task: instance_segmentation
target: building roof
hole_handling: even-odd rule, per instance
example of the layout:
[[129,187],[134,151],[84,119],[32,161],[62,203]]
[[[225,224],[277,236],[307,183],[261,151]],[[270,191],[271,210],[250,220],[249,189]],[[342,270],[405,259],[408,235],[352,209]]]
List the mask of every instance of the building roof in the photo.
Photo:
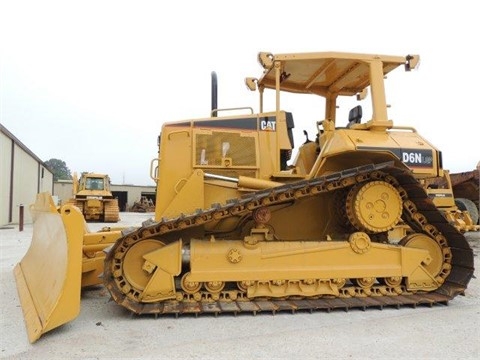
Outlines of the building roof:
[[0,122],[0,132],[4,133],[7,137],[11,139],[14,143],[27,153],[38,162],[43,166],[49,170],[51,173],[51,170],[46,163],[37,156],[25,145],[7,129]]

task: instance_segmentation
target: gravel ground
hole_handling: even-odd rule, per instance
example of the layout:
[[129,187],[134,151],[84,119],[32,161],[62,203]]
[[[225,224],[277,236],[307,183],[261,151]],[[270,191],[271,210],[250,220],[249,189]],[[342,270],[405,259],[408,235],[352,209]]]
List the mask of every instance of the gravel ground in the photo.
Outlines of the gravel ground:
[[[305,313],[249,314],[213,316],[204,314],[198,317],[182,315],[177,319],[169,316],[157,318],[131,316],[127,311],[109,300],[109,293],[101,286],[82,292],[81,314],[76,319],[44,335],[34,344],[29,344],[13,275],[13,268],[21,259],[29,247],[32,234],[32,225],[27,224],[21,233],[16,225],[0,229],[1,319],[0,357],[11,359],[79,358],[84,359],[128,358],[161,359],[253,359],[327,358],[346,359],[480,359],[480,287],[477,269],[464,296],[458,296],[446,305],[412,307],[359,310]],[[121,225],[138,225],[153,214],[121,213]],[[475,265],[478,270],[478,254],[480,247],[480,232],[466,234],[475,252]],[[88,224],[93,232],[105,224]]]

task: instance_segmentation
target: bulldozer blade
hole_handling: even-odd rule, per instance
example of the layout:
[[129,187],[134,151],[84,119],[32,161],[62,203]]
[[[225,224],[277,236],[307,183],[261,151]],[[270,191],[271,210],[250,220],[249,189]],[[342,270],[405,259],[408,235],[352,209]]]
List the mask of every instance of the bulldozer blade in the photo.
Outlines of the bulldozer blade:
[[49,193],[42,193],[37,195],[36,203],[30,207],[34,221],[32,241],[28,250],[24,257],[14,268],[15,279],[26,326],[29,340],[32,343],[39,339],[41,335],[76,318],[80,311],[82,267],[82,249],[84,229],[84,220],[82,214],[75,206],[65,205],[58,212]]

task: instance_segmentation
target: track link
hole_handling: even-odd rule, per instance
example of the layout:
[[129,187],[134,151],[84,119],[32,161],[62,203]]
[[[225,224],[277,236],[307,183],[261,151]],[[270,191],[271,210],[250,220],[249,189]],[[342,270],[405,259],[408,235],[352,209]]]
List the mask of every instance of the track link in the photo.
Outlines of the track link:
[[[104,282],[114,301],[137,314],[190,314],[211,313],[215,314],[228,313],[288,312],[322,310],[329,311],[337,309],[348,310],[352,308],[374,308],[445,304],[459,294],[463,294],[473,274],[473,252],[464,236],[448,223],[429,198],[422,187],[409,171],[394,167],[392,162],[375,165],[362,166],[311,180],[304,180],[270,189],[260,191],[229,201],[225,205],[215,204],[209,209],[201,210],[189,215],[182,215],[174,219],[163,219],[159,222],[147,221],[139,228],[129,230],[119,239],[106,256]],[[122,271],[121,256],[133,245],[142,240],[152,237],[177,232],[236,214],[248,213],[262,207],[349,187],[358,182],[380,178],[387,179],[401,189],[403,204],[403,220],[416,231],[427,234],[438,242],[446,255],[440,281],[442,285],[434,292],[407,292],[404,287],[375,286],[368,290],[350,287],[341,291],[339,297],[325,296],[304,298],[298,297],[284,298],[249,299],[239,290],[223,291],[219,294],[199,293],[195,296],[178,291],[176,300],[169,300],[152,303],[143,303],[137,299],[131,293],[127,295],[118,284]]]

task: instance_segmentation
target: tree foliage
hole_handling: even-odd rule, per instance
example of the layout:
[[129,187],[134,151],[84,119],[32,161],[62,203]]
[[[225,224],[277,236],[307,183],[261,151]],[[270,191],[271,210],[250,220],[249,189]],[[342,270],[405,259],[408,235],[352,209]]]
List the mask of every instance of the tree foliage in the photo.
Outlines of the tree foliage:
[[71,180],[72,178],[71,172],[64,161],[59,159],[52,158],[45,162],[48,168],[52,171],[53,175],[54,181],[63,180]]

